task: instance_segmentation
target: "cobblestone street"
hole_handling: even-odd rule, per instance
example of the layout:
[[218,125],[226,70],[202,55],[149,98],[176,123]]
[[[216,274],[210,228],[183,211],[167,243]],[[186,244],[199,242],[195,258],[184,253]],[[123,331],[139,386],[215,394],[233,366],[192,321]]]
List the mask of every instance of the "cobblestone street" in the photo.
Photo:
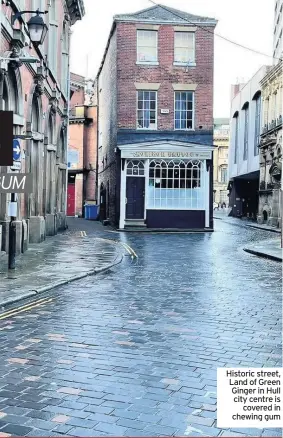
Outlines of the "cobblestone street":
[[[280,263],[259,258],[243,251],[244,245],[278,237],[274,233],[245,227],[240,228],[224,221],[215,221],[216,232],[210,234],[114,233],[103,230],[96,232],[96,236],[119,240],[133,248],[139,258],[125,257],[122,263],[106,273],[84,279],[56,289],[37,303],[15,313],[1,313],[0,318],[0,345],[1,351],[0,378],[0,436],[12,435],[45,436],[130,436],[281,436],[281,429],[240,429],[228,430],[218,429],[216,423],[216,367],[277,367],[282,365],[281,344],[281,314],[282,308]],[[91,222],[85,239],[92,239]],[[69,264],[75,263],[70,249]]]

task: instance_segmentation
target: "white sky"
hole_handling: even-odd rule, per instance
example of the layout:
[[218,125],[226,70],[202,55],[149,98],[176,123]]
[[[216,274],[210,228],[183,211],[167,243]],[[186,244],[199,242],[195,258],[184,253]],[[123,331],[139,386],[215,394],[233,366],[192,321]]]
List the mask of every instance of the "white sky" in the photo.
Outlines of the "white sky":
[[[275,0],[159,0],[165,5],[194,14],[207,16],[215,18],[219,21],[216,29],[216,33],[272,56],[273,28],[274,10]],[[73,28],[71,59],[71,71],[84,76],[95,77],[105,49],[111,26],[113,15],[118,14],[135,12],[153,6],[148,0],[84,0],[86,10],[86,14],[82,21],[76,23]],[[263,64],[272,64],[272,58],[259,55],[235,46],[215,36],[215,68],[214,117],[230,117],[230,85],[239,81],[241,82],[249,80]]]

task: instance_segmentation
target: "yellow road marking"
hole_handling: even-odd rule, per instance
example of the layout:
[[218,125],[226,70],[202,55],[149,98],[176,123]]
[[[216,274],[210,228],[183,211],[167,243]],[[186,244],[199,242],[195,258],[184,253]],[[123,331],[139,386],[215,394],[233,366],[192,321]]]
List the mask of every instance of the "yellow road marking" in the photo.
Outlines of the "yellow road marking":
[[0,316],[0,320],[6,319],[10,317],[12,317],[18,314],[32,309],[43,305],[49,303],[53,301],[53,299],[47,299],[49,300],[44,299],[46,300],[38,300],[42,302],[37,302],[36,304],[32,303],[26,306],[24,306],[21,308],[17,308],[8,312],[5,313]]
[[121,242],[120,242],[129,253],[132,256],[136,258],[138,258],[137,254],[135,252],[128,244]]
[[0,316],[6,315],[7,314],[12,313],[17,310],[23,309],[31,306],[32,305],[37,304],[43,302],[44,302],[48,299],[47,298],[44,298],[37,300],[29,303],[25,305],[12,309],[9,311],[7,311],[2,314],[0,314]]

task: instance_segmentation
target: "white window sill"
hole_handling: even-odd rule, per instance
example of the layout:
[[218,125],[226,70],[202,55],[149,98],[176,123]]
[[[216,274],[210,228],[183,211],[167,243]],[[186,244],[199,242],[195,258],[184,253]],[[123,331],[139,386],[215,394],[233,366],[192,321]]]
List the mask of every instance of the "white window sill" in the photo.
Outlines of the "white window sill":
[[196,63],[195,62],[193,63],[186,63],[178,62],[174,62],[173,64],[174,66],[185,67],[196,67]]
[[186,132],[191,131],[195,131],[195,129],[194,128],[188,129],[181,129],[177,128],[179,129],[175,128],[174,127],[174,131]]
[[158,66],[159,64],[159,62],[150,62],[136,61],[136,65],[143,65],[154,66]]
[[157,131],[157,127],[153,128],[141,128],[137,127],[136,129],[140,131]]

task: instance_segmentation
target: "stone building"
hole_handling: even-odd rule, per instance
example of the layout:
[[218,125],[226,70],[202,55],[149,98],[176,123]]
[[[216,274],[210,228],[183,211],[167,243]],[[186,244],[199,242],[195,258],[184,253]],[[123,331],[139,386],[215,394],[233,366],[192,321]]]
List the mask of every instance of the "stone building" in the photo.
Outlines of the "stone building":
[[[25,250],[29,241],[35,243],[43,241],[46,235],[53,235],[66,227],[67,144],[68,130],[69,74],[70,30],[72,25],[84,16],[84,7],[83,0],[10,0],[0,3],[0,23],[1,27],[0,44],[0,109],[10,110],[14,112],[14,138],[19,140],[21,151],[21,172],[32,173],[34,184],[33,194],[25,195],[18,195],[17,232],[17,253]],[[18,12],[37,10],[49,12],[42,17],[49,28],[43,45],[36,45],[32,43],[27,32],[27,22],[35,13],[22,14],[20,19],[13,23],[12,16]],[[9,236],[9,210],[10,196],[1,194],[0,203],[0,223],[2,227],[2,249],[7,251]],[[30,63],[24,60],[25,56],[38,58],[38,63]],[[13,170],[1,167],[2,172]],[[13,61],[16,56],[23,62]],[[7,62],[4,58],[9,58]]]
[[214,202],[221,205],[225,203],[226,206],[228,206],[229,202],[227,186],[228,186],[228,161],[229,139],[229,119],[223,118],[219,119],[214,119],[214,161],[214,168],[213,172],[214,178],[213,186],[214,198]]
[[135,13],[115,16],[103,60],[97,76],[97,84],[99,115],[98,164],[98,182],[101,218],[107,219],[121,229],[134,227],[163,228],[181,228],[207,230],[213,230],[213,88],[214,32],[217,21],[211,18],[196,16],[167,7],[155,6]]
[[283,111],[282,107],[283,93],[283,80],[282,43],[283,39],[282,35],[283,29],[283,0],[277,0],[275,4],[274,33],[274,64],[271,70],[265,76],[261,82],[263,102],[263,110],[262,131],[260,145],[260,175],[258,223],[264,223],[276,227],[281,227],[283,200],[280,193],[282,172],[282,123]]
[[71,73],[71,93],[69,127],[68,171],[68,179],[67,216],[84,216],[84,203],[97,202],[96,196],[97,192],[97,107],[93,102],[93,88],[84,77]]

